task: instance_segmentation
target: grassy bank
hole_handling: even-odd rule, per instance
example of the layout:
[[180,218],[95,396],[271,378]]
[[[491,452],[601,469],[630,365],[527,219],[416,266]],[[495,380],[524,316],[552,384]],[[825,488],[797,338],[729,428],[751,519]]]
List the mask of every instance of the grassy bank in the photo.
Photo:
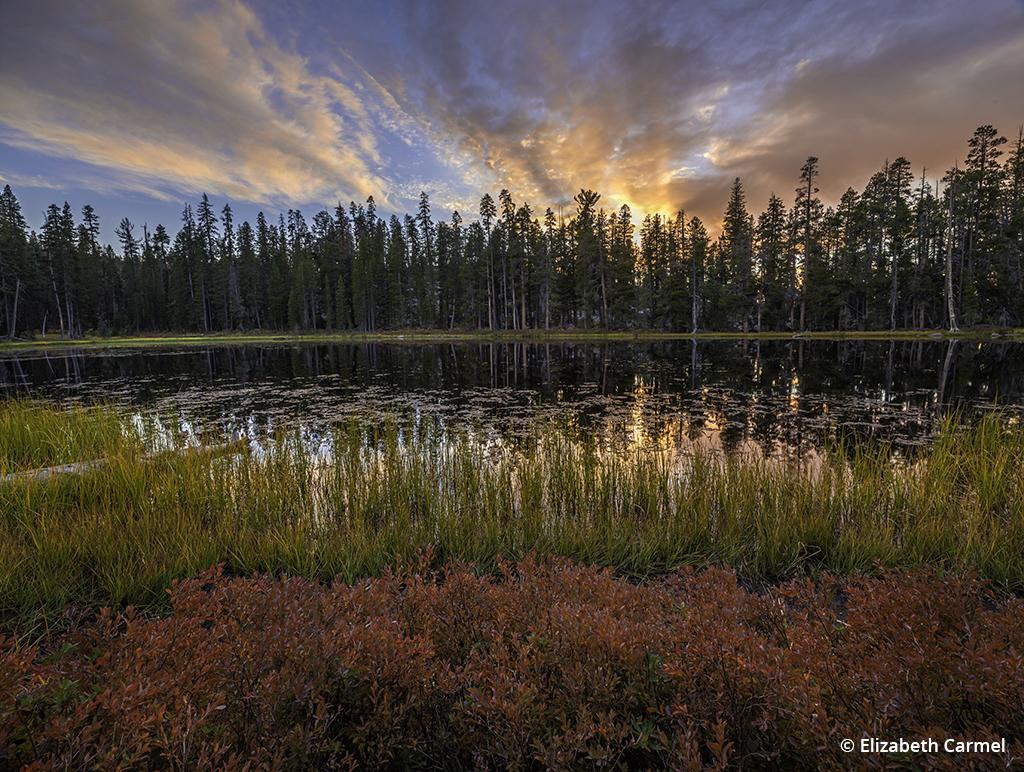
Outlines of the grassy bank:
[[[239,454],[173,453],[147,459],[138,449],[149,431],[123,422],[125,438],[98,468],[45,480],[10,480],[0,485],[0,606],[7,621],[22,621],[71,604],[162,604],[169,583],[222,562],[230,573],[273,572],[320,578],[369,576],[428,547],[438,560],[460,558],[490,569],[500,559],[554,554],[640,576],[687,565],[727,564],[751,579],[770,581],[824,568],[839,574],[923,565],[973,571],[1010,589],[1024,589],[1024,429],[991,416],[974,426],[948,425],[931,448],[910,465],[895,464],[884,450],[831,451],[815,465],[662,450],[617,449],[614,453],[570,440],[553,424],[536,424],[532,437],[514,448],[481,441],[469,434],[446,435],[428,425],[345,426],[318,438],[289,434],[268,438]],[[48,422],[55,418],[15,407],[26,420]]]
[[650,342],[680,340],[937,340],[955,339],[976,340],[1024,340],[1024,330],[1017,328],[983,328],[952,333],[947,330],[848,331],[777,332],[667,332],[646,330],[618,331],[567,329],[508,331],[409,330],[366,332],[244,332],[201,335],[173,333],[107,337],[85,337],[71,340],[53,337],[0,342],[0,352],[33,349],[113,348],[179,345],[232,345],[286,343],[447,343],[529,342],[533,343],[556,342]]

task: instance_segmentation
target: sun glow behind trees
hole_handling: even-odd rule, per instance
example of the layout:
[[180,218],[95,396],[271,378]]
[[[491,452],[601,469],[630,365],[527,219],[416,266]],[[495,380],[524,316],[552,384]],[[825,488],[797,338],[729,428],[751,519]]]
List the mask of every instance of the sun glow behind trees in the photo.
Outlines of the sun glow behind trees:
[[575,211],[535,210],[503,189],[496,200],[486,193],[473,220],[458,212],[436,220],[425,192],[414,215],[381,217],[373,199],[318,212],[310,222],[296,209],[271,222],[260,212],[254,225],[236,222],[229,204],[217,212],[205,194],[194,210],[187,204],[174,237],[163,225],[138,227],[124,217],[116,230],[119,246],[100,246],[98,214],[86,205],[77,224],[69,205],[48,207],[40,232],[29,233],[20,205],[8,186],[0,199],[0,334],[8,338],[55,331],[68,338],[91,332],[276,329],[373,331],[406,328],[520,330],[559,327],[675,330],[855,330],[1024,324],[1024,139],[1020,133],[1010,147],[992,126],[981,126],[970,139],[964,167],[955,166],[933,187],[923,169],[917,181],[906,158],[886,161],[861,192],[848,188],[834,205],[826,206],[818,196],[819,160],[812,156],[800,169],[792,207],[775,194],[756,217],[749,212],[741,180],[734,181],[716,240],[701,221],[682,212],[646,215],[637,226],[627,205],[605,211],[598,191],[582,190],[574,197]]

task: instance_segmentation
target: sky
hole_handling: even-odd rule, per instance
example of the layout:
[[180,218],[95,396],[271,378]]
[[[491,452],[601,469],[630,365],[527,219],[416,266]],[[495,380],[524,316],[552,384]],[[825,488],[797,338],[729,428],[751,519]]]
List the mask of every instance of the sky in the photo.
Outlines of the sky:
[[310,218],[318,209],[372,196],[383,213],[414,211],[420,190],[428,192],[436,219],[458,209],[465,219],[476,218],[480,195],[506,188],[540,214],[549,206],[572,211],[572,196],[582,188],[598,190],[607,209],[629,203],[636,216],[682,209],[716,226],[734,177],[743,178],[751,210],[759,212],[772,191],[791,202],[801,163],[809,154],[820,157],[822,195],[828,200],[864,183],[886,160],[902,155],[933,179],[966,154],[966,140],[977,125],[991,124],[1013,138],[1024,119],[1024,0],[777,0],[713,2],[522,1],[346,2],[283,0],[89,0],[0,0],[0,182],[13,186],[31,227],[39,227],[46,204],[67,200],[77,212],[87,202],[97,209],[108,241],[119,218],[176,229],[182,206],[206,191],[218,206],[229,200],[238,220],[300,207]]

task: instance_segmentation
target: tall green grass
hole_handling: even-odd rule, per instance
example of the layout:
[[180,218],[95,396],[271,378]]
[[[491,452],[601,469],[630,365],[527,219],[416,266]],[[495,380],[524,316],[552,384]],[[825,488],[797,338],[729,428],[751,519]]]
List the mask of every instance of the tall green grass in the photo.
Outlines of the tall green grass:
[[0,607],[6,619],[20,619],[70,604],[160,604],[170,581],[223,562],[232,573],[277,572],[354,580],[430,547],[437,558],[459,557],[486,566],[528,554],[561,555],[639,575],[691,564],[727,564],[756,579],[771,580],[822,568],[841,573],[923,565],[975,572],[1009,589],[1024,590],[1024,429],[992,415],[974,425],[946,424],[932,447],[909,463],[895,463],[885,449],[833,448],[814,464],[651,449],[604,450],[543,424],[515,447],[424,425],[343,426],[316,445],[297,433],[270,438],[234,456],[184,452],[144,459],[129,442],[103,465],[84,474],[0,485]]
[[13,399],[0,402],[0,476],[17,472],[98,459],[118,451],[129,450],[136,452],[141,450],[141,438],[137,430],[115,411],[101,406],[76,406],[63,410],[47,403],[29,400]]

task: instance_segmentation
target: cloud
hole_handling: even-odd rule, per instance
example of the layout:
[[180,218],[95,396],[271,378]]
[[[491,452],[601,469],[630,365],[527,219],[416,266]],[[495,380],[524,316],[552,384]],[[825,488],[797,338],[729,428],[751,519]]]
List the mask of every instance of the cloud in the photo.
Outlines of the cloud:
[[0,173],[0,184],[5,185],[10,185],[16,187],[26,187],[56,190],[62,189],[64,185],[49,179],[41,175],[29,175],[14,173]]
[[869,54],[839,51],[807,63],[792,78],[765,94],[757,123],[716,137],[713,150],[714,166],[729,176],[740,175],[761,194],[772,189],[788,197],[794,185],[795,170],[809,154],[821,158],[823,194],[834,200],[850,185],[859,186],[888,159],[904,155],[933,179],[966,155],[968,137],[977,126],[990,123],[1007,133],[1014,133],[1024,118],[1024,15],[1008,4],[996,3],[972,7],[970,17],[925,19],[875,39]]
[[360,88],[358,67],[352,66],[349,80],[342,75],[342,63],[332,75],[315,73],[303,58],[278,46],[248,6],[229,0],[202,8],[176,2],[142,3],[117,0],[103,3],[25,2],[9,9],[0,41],[5,61],[0,74],[2,141],[12,146],[86,162],[101,170],[113,170],[148,193],[158,190],[210,191],[253,202],[300,202],[339,196],[385,195],[375,113],[383,108],[369,103]]
[[96,186],[117,184],[155,196],[203,191],[279,207],[374,195],[384,209],[409,206],[421,188],[434,194],[435,212],[453,206],[471,217],[483,192],[507,187],[536,208],[567,203],[582,186],[598,190],[609,208],[628,202],[638,215],[681,208],[717,223],[733,176],[744,178],[752,208],[762,206],[770,190],[790,199],[801,161],[812,153],[821,159],[823,194],[834,199],[848,185],[860,186],[884,160],[901,154],[939,174],[963,151],[974,126],[989,122],[1010,133],[1024,118],[1024,14],[1019,0],[910,0],[906,2],[822,0],[621,3],[608,0],[524,0],[487,7],[465,0],[413,4],[389,0],[367,7],[334,3],[222,0],[211,5],[175,0],[153,3],[113,0],[100,4],[48,0],[14,7],[0,35],[0,142],[90,164]]
[[[655,178],[701,147],[715,103],[725,91],[697,38],[667,33],[657,20],[657,12],[629,17],[618,9],[557,4],[506,7],[486,16],[472,13],[469,4],[456,2],[432,8],[428,17],[409,18],[410,54],[419,67],[405,67],[401,83],[391,90],[402,95],[403,109],[428,115],[458,142],[459,152],[481,162],[497,185],[510,187],[519,197],[545,203],[568,202],[579,187],[592,187],[612,198],[656,206],[661,204]],[[501,30],[501,45],[493,45],[495,30]]]
[[932,168],[953,162],[975,125],[991,122],[1011,130],[1024,118],[1024,15],[1012,0],[981,0],[968,6],[958,2],[802,2],[650,3],[641,9],[627,3],[527,2],[498,5],[481,15],[468,0],[451,0],[387,16],[405,30],[399,65],[378,63],[382,80],[406,113],[422,115],[454,140],[462,156],[477,159],[497,184],[537,203],[568,201],[581,186],[602,191],[605,204],[629,203],[640,212],[684,208],[714,222],[720,217],[732,177],[742,175],[756,207],[774,190],[789,199],[801,161],[812,153],[821,157],[826,195],[861,183],[888,157],[903,154]]
[[0,173],[0,183],[9,184],[16,189],[29,188],[48,190],[66,191],[70,188],[86,190],[105,195],[112,195],[128,193],[140,193],[150,198],[165,202],[178,201],[178,197],[174,196],[164,187],[157,186],[146,176],[135,177],[120,170],[115,171],[86,168],[86,170],[78,169],[62,169],[53,175],[39,174],[29,174],[13,171]]

